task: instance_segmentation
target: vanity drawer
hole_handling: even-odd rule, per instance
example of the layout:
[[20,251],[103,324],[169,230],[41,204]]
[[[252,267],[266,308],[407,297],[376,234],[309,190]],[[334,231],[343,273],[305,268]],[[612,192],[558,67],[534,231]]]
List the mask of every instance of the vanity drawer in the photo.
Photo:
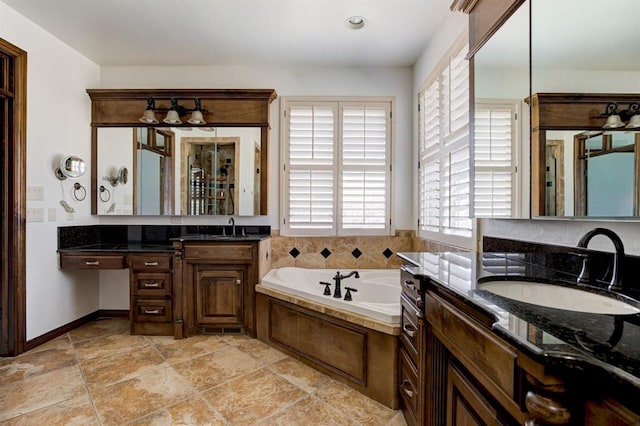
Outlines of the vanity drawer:
[[140,322],[140,321],[157,322],[166,322],[171,321],[171,307],[172,303],[171,300],[149,299],[134,299],[132,308],[133,316],[133,321]]
[[399,392],[403,407],[407,410],[409,415],[407,419],[407,424],[419,424],[420,403],[421,399],[418,386],[418,373],[404,349],[400,349],[400,355],[399,388]]
[[96,255],[90,254],[74,254],[62,253],[60,256],[60,267],[63,269],[124,269],[127,267],[126,256],[123,254],[100,254]]
[[418,325],[418,311],[408,300],[405,294],[402,294],[401,299],[402,315],[401,332],[400,337],[404,347],[413,361],[416,366],[418,362],[419,347],[421,349],[421,329]]
[[426,318],[437,336],[460,362],[476,377],[480,379],[484,385],[496,387],[513,401],[515,393],[517,353],[510,347],[503,343],[488,330],[484,329],[479,323],[465,317],[452,306],[433,294],[427,294],[426,307]]
[[134,295],[141,296],[149,296],[156,297],[171,296],[172,292],[171,282],[171,273],[142,272],[133,273],[133,286],[132,290]]
[[416,307],[418,301],[421,300],[420,295],[420,281],[414,278],[412,274],[411,274],[402,267],[401,270],[401,283],[402,291]]
[[221,260],[251,260],[253,256],[253,245],[222,244],[220,243],[210,243],[208,244],[189,244],[184,246],[184,257],[188,259]]
[[171,270],[171,262],[172,256],[163,255],[130,255],[131,269],[135,271],[167,271]]

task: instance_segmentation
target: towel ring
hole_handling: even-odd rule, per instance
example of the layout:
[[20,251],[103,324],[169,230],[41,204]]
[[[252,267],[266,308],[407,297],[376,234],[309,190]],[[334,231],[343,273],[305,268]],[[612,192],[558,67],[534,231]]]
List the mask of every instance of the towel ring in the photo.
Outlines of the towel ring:
[[[111,195],[109,190],[103,185],[102,184],[99,188],[99,197],[102,202],[108,202],[110,199]],[[107,196],[103,195],[106,191],[106,195]]]
[[80,183],[76,182],[73,187],[74,187],[73,196],[77,201],[83,201],[86,197],[86,190]]

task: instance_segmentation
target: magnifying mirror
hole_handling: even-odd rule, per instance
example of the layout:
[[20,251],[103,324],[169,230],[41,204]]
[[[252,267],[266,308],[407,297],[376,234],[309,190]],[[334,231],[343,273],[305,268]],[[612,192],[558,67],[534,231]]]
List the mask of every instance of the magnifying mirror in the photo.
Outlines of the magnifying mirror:
[[82,158],[73,155],[69,155],[62,158],[58,166],[55,170],[56,177],[60,180],[64,180],[68,178],[75,179],[79,178],[84,175],[86,168],[86,164]]

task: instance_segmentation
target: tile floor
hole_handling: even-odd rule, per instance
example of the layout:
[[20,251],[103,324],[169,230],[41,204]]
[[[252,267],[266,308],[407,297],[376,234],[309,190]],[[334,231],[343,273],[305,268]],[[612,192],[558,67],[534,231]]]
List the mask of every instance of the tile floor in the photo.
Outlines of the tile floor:
[[253,425],[406,425],[400,412],[391,410],[353,390],[257,340],[242,336],[197,336],[182,340],[165,337],[129,335],[127,320],[110,318],[97,320],[15,358],[0,358],[0,425]]

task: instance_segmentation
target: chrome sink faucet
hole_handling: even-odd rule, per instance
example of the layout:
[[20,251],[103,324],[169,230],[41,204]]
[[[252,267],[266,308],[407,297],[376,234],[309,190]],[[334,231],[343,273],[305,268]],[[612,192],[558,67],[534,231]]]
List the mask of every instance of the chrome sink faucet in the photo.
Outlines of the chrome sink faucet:
[[[614,232],[605,228],[595,228],[584,235],[577,243],[577,247],[586,248],[593,237],[597,235],[603,235],[609,238],[613,243],[615,250],[610,285],[609,283],[608,290],[613,291],[619,291],[623,289],[622,285],[621,266],[625,255],[623,243],[619,236]],[[578,279],[578,282],[587,283],[588,269],[587,260],[583,264],[583,269]]]
[[231,235],[234,236],[236,236],[236,232],[235,221],[233,217],[230,217],[228,223],[229,224],[232,226],[232,231]]
[[357,271],[353,271],[346,275],[341,275],[339,271],[338,270],[336,274],[333,278],[334,282],[335,280],[335,285],[333,297],[336,298],[340,298],[342,297],[341,290],[341,281],[352,276],[354,276],[356,279],[359,278],[359,274]]

